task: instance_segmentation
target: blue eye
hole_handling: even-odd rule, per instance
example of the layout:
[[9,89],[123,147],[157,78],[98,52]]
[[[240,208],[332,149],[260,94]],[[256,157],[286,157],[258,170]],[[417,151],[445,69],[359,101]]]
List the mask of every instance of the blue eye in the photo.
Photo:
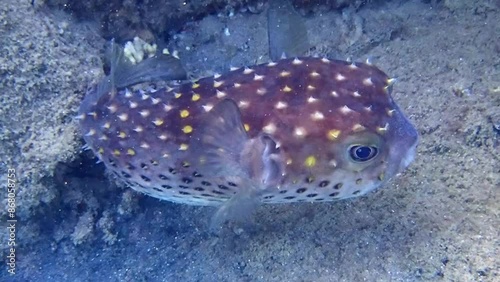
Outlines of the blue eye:
[[370,160],[377,156],[378,152],[378,148],[374,146],[354,145],[349,148],[350,157],[355,161],[358,162],[365,162]]

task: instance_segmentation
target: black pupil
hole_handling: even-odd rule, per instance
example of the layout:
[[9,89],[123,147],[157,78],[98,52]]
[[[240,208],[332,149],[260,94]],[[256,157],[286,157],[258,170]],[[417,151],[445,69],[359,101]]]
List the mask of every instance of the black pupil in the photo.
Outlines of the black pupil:
[[362,162],[367,161],[371,159],[376,156],[378,150],[374,147],[368,146],[352,146],[350,152],[353,159],[353,160]]

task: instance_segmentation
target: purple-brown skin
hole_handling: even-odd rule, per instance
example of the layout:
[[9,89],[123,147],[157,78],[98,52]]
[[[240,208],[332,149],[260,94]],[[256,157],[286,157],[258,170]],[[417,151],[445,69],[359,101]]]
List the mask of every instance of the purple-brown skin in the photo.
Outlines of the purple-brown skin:
[[413,159],[418,139],[417,131],[408,121],[390,96],[391,79],[379,69],[369,64],[303,57],[232,70],[226,74],[205,78],[173,88],[135,91],[120,90],[116,93],[105,93],[97,100],[95,91],[87,94],[86,101],[80,110],[81,127],[85,140],[110,171],[134,189],[155,197],[175,202],[196,205],[219,205],[231,198],[252,198],[264,203],[318,202],[342,199],[362,195],[375,189],[406,168]]

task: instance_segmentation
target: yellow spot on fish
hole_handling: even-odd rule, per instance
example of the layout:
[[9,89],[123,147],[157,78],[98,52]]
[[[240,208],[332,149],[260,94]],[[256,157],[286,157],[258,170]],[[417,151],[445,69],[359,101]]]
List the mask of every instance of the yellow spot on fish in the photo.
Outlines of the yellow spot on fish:
[[183,127],[182,130],[184,133],[188,134],[192,132],[193,130],[192,126],[188,125],[187,125]]
[[157,126],[161,126],[164,122],[162,119],[158,118],[157,118],[153,121],[153,125],[154,124]]
[[170,156],[170,154],[168,153],[163,153],[162,156],[162,158],[169,158]]
[[286,77],[290,76],[291,73],[287,71],[283,71],[279,73],[280,77]]
[[143,128],[141,126],[137,126],[133,129],[135,132],[139,132],[138,133],[143,131]]
[[354,91],[353,93],[352,91],[352,96],[357,98],[360,97],[361,97],[361,95],[358,91]]
[[224,82],[222,81],[214,81],[213,87],[216,88],[220,87]]
[[104,150],[101,146],[98,150],[98,153],[102,155],[104,152]]
[[168,138],[166,134],[162,134],[158,136],[159,139],[164,141],[168,139],[166,138]]
[[144,93],[142,93],[141,99],[144,100],[148,99],[148,98],[151,96]]
[[199,94],[195,93],[192,95],[192,99],[190,100],[194,101],[198,101],[201,97]]
[[99,140],[103,141],[108,140],[108,137],[105,135],[103,135],[99,137]]
[[149,116],[150,112],[149,110],[143,110],[139,112],[142,117],[144,117],[144,118]]
[[268,91],[264,88],[262,87],[258,89],[257,90],[257,94],[262,95],[263,95]]
[[180,112],[180,116],[181,118],[185,118],[189,116],[190,112],[189,114],[189,111],[184,109],[185,110],[181,110]]
[[244,127],[244,128],[247,133],[250,129],[250,128],[249,124],[246,124],[245,122]]
[[234,83],[233,87],[234,85],[234,88],[240,88],[241,86],[241,84],[239,83]]
[[106,129],[109,129],[111,125],[110,122],[105,122],[102,127]]
[[182,143],[181,145],[180,143],[179,150],[184,151],[186,151],[188,149],[188,145],[184,143]]
[[341,131],[336,129],[332,129],[327,132],[327,138],[332,141],[337,139],[341,133]]
[[240,69],[237,67],[230,66],[230,71],[234,71]]
[[331,94],[332,96],[337,98],[338,97],[339,97],[338,93],[335,91],[331,91]]
[[389,117],[392,117],[395,111],[394,109],[386,109],[386,112]]
[[349,66],[350,69],[357,69],[358,67],[353,61]]
[[287,93],[293,90],[287,85],[282,89],[283,92],[287,92]]
[[305,159],[304,164],[305,166],[310,168],[315,166],[316,164],[316,160],[315,156],[311,155],[309,156]]
[[132,149],[131,148],[127,150],[127,154],[133,156],[137,153]]
[[273,67],[277,65],[277,63],[275,62],[270,62],[266,65],[269,67]]
[[307,88],[307,90],[311,91],[316,89],[314,86],[310,85],[308,85]]
[[199,84],[195,82],[195,83],[192,84],[192,89],[195,89],[200,87],[200,84]]
[[174,93],[174,96],[176,99],[181,97],[182,95],[182,93],[176,92],[178,93]]
[[292,158],[291,160],[290,158],[286,160],[286,165],[291,165],[293,163]]
[[127,121],[128,117],[128,114],[124,113],[123,113],[119,115],[118,114],[118,118],[122,121]]
[[335,78],[336,78],[337,81],[342,81],[346,79],[346,77],[339,73],[338,73]]
[[372,110],[372,105],[368,106],[363,108],[368,112],[371,112]]
[[113,155],[116,156],[120,156],[121,154],[121,152],[117,149],[116,148],[113,152]]
[[221,74],[217,73],[215,73],[213,77],[215,78],[213,79],[217,79],[221,77]]
[[323,57],[322,59],[321,57],[321,61],[324,63],[328,63],[331,61],[328,59]]
[[126,138],[126,133],[122,131],[123,132],[119,132],[118,137],[124,139],[122,138]]
[[355,124],[352,128],[353,133],[354,132],[358,132],[363,131],[366,129],[363,125],[359,124]]
[[144,149],[149,149],[150,148],[149,144],[142,142],[144,143],[141,143],[140,147]]

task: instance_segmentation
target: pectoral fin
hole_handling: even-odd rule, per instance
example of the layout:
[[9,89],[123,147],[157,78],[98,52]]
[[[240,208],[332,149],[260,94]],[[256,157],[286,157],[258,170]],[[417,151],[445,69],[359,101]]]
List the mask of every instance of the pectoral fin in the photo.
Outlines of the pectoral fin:
[[260,197],[263,190],[280,185],[284,173],[284,163],[282,154],[276,143],[270,135],[260,135],[250,139],[244,128],[241,114],[235,102],[227,98],[218,104],[205,116],[201,128],[194,137],[195,156],[201,158],[200,169],[203,174],[219,177],[236,177],[240,179],[239,190],[230,199],[221,206],[212,219],[211,226],[212,231],[216,231],[223,223],[229,220],[245,220],[249,218],[260,202]]
[[250,139],[244,128],[240,111],[234,101],[227,99],[222,101],[213,108],[205,119],[200,131],[195,137],[194,143],[197,150],[195,154],[201,156],[202,162],[201,166],[205,174],[210,174],[218,176],[235,176],[240,177],[245,181],[249,181],[256,187],[263,189],[273,185],[278,185],[284,173],[284,159],[278,146],[276,141],[270,136],[263,134]]
[[236,176],[245,177],[246,173],[242,169],[240,164],[241,160],[241,152],[249,139],[244,129],[241,119],[241,115],[237,106],[232,100],[226,99],[217,104],[204,118],[200,129],[193,137],[193,146],[196,150],[194,154],[199,160],[199,165],[204,173],[216,176]]

